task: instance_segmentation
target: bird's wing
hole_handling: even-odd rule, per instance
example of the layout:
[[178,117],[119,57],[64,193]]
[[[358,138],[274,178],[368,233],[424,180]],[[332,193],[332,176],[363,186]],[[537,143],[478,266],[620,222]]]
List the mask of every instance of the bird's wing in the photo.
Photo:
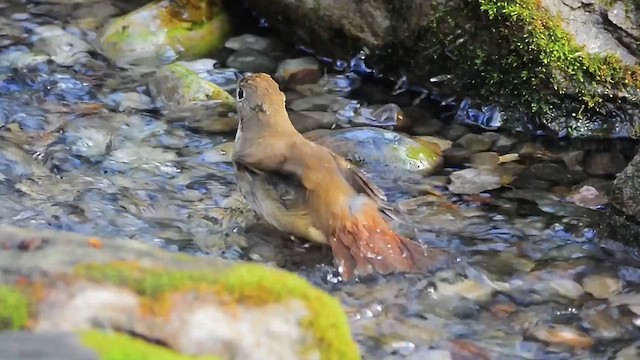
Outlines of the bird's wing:
[[278,201],[286,211],[306,211],[305,204],[306,190],[301,181],[296,175],[272,170],[261,170],[236,161],[236,171],[244,171],[246,175],[251,176],[254,186],[252,192],[262,191],[274,200]]
[[380,205],[382,206],[386,206],[387,199],[383,191],[379,187],[369,180],[363,172],[343,158],[333,153],[331,153],[338,167],[341,171],[343,176],[358,193],[366,194]]

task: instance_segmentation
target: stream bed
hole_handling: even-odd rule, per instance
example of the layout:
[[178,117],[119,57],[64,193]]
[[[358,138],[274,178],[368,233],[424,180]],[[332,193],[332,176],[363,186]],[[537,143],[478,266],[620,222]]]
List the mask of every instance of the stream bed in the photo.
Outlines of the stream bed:
[[[347,310],[355,337],[366,359],[639,359],[640,333],[640,263],[637,252],[602,237],[598,231],[606,216],[607,192],[615,176],[634,153],[634,143],[580,144],[534,141],[497,133],[484,132],[453,123],[441,114],[413,105],[407,94],[394,96],[349,74],[334,71],[302,90],[286,92],[293,118],[312,114],[316,120],[349,115],[347,109],[398,103],[405,113],[419,120],[413,131],[439,143],[444,150],[444,166],[433,174],[379,165],[364,165],[368,175],[398,207],[404,209],[392,224],[399,232],[430,246],[449,249],[457,260],[451,268],[427,275],[392,275],[354,284],[341,283],[332,264],[330,250],[279,234],[257,221],[243,205],[228,156],[235,131],[210,131],[200,119],[218,116],[158,107],[146,84],[156,70],[145,67],[118,68],[89,48],[72,54],[77,45],[43,40],[42,34],[57,27],[88,44],[96,39],[90,24],[121,12],[107,2],[26,4],[13,0],[0,6],[0,223],[35,228],[45,228],[152,243],[169,251],[273,264],[299,274],[340,299]],[[234,70],[222,62],[204,69],[198,74],[234,94]],[[347,152],[386,151],[377,148],[359,149],[346,143]],[[277,63],[288,57],[254,60]]]

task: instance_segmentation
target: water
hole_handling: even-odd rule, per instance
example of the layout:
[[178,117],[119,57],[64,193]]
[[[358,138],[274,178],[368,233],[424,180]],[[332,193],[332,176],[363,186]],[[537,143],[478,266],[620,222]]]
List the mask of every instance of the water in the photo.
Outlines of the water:
[[[562,176],[549,179],[540,169],[511,183],[520,193],[504,188],[489,195],[457,195],[446,191],[448,175],[462,166],[447,165],[442,171],[429,178],[373,168],[368,173],[393,202],[412,202],[408,210],[393,225],[400,232],[427,245],[449,249],[457,259],[452,267],[434,274],[379,277],[360,284],[342,284],[336,276],[329,249],[294,240],[255,222],[237,191],[233,170],[219,146],[233,140],[234,133],[209,134],[190,127],[180,117],[171,119],[151,99],[145,83],[150,69],[118,70],[96,54],[65,67],[34,55],[34,29],[43,24],[62,26],[61,18],[68,14],[71,24],[81,23],[81,6],[50,5],[58,10],[57,16],[46,16],[15,0],[0,10],[0,112],[0,223],[27,227],[56,229],[101,236],[124,237],[191,254],[272,263],[299,274],[341,299],[351,319],[352,329],[367,359],[437,358],[450,353],[457,359],[541,359],[604,358],[634,344],[638,337],[638,316],[630,306],[612,304],[618,292],[634,294],[640,284],[640,266],[635,252],[621,247],[604,246],[598,231],[607,203],[588,209],[567,201],[567,194],[594,178]],[[335,95],[346,96],[345,86],[362,86],[358,76],[339,73],[327,86]],[[216,82],[232,79],[232,70],[222,67],[205,74]],[[549,167],[550,157],[529,156],[522,167]],[[485,127],[495,127],[497,110],[490,109],[491,116],[473,113]],[[79,30],[80,37],[89,43],[95,36],[92,30]],[[604,193],[612,178],[602,177],[596,187]],[[360,58],[351,65],[368,70]],[[455,126],[447,123],[440,134],[450,132]],[[516,142],[509,151],[520,151]],[[345,69],[348,64],[336,64],[336,68]]]

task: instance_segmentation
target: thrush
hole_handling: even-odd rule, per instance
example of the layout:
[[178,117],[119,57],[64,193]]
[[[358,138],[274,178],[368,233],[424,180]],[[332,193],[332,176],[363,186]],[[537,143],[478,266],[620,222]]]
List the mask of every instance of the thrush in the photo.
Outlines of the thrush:
[[269,75],[261,73],[252,74],[245,77],[237,73],[238,81],[236,95],[237,110],[239,121],[232,159],[240,192],[254,211],[266,222],[282,232],[313,242],[331,246],[335,262],[343,280],[349,280],[375,273],[386,274],[394,272],[423,272],[442,262],[445,251],[437,249],[429,249],[395,232],[387,222],[381,210],[386,199],[382,191],[367,178],[365,174],[346,160],[326,148],[307,139],[293,127],[285,107],[285,96],[277,84]]

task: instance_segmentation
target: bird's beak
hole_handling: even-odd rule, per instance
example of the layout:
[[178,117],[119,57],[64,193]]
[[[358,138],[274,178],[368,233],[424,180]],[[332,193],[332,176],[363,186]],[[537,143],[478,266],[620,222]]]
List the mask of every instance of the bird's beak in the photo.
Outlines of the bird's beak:
[[237,72],[234,72],[235,77],[238,83],[239,82],[244,78],[244,76],[241,72],[235,71]]

